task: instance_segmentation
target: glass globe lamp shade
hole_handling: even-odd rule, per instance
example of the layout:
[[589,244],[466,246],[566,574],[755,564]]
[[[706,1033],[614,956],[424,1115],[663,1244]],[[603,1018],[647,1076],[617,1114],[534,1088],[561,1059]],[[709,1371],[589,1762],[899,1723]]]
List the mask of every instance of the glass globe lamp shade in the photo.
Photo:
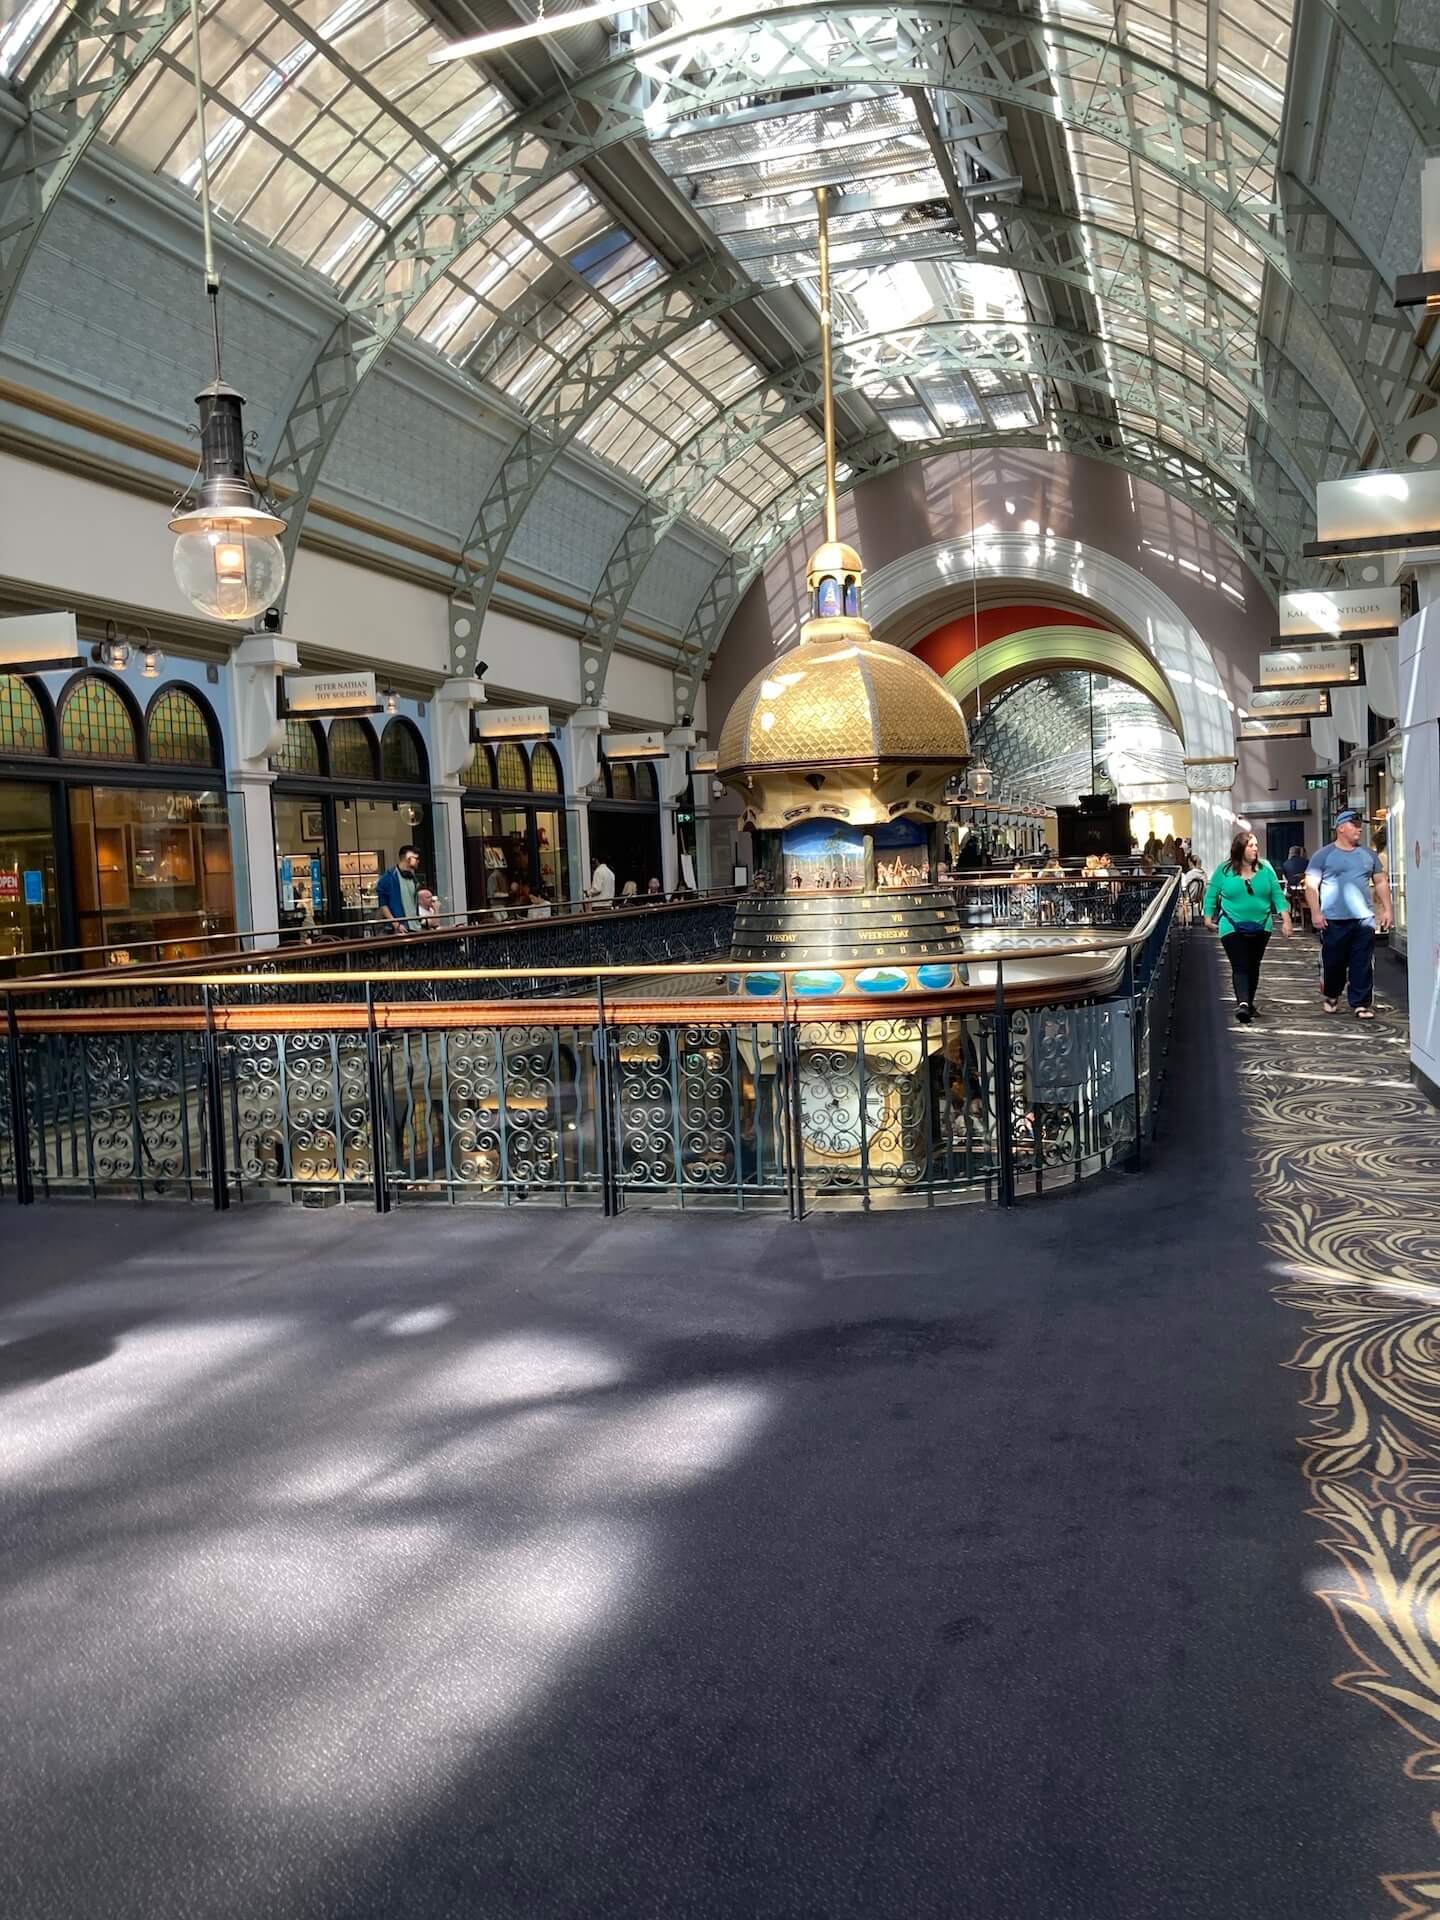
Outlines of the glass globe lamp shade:
[[147,646],[142,654],[141,676],[148,679],[158,678],[164,663],[164,653],[159,647]]
[[279,597],[286,574],[285,553],[275,533],[275,517],[251,510],[224,517],[205,515],[184,516],[186,524],[171,523],[177,532],[173,563],[177,585],[197,610],[215,619],[238,622],[259,616]]
[[972,765],[969,772],[969,790],[972,797],[978,800],[983,800],[989,798],[992,788],[992,775],[990,769],[983,763]]

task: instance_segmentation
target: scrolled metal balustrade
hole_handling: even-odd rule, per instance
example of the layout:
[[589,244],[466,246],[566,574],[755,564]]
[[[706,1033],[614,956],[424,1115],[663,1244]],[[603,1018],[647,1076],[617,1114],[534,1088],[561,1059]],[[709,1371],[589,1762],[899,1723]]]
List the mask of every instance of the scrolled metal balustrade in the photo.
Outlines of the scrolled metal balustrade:
[[[978,934],[966,958],[992,980],[880,1005],[796,998],[785,966],[745,967],[726,958],[733,902],[506,929],[505,943],[464,933],[394,942],[389,971],[325,949],[226,966],[7,984],[5,1068],[0,1084],[0,1197],[24,1203],[66,1196],[208,1199],[218,1208],[267,1197],[388,1209],[437,1202],[585,1206],[610,1214],[634,1205],[806,1211],[988,1199],[1004,1205],[1142,1158],[1153,1124],[1177,955],[1175,880],[1074,886],[1054,938],[1026,936],[1015,889],[990,878],[960,890]],[[1065,982],[1024,977],[1027,963],[1064,955],[1072,970]],[[659,964],[638,956],[659,941],[689,952]],[[637,957],[594,961],[629,943]]]

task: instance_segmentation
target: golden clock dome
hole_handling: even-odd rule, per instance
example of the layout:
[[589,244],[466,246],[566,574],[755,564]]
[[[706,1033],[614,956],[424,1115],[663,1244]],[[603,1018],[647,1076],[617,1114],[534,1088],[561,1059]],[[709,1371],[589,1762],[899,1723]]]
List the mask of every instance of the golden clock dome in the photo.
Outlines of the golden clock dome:
[[857,823],[890,819],[900,810],[935,815],[948,774],[969,758],[968,736],[960,704],[935,672],[915,655],[873,638],[859,621],[844,636],[807,638],[753,677],[737,697],[722,730],[717,757],[718,776],[741,791],[752,824],[775,827],[807,813],[827,814]]

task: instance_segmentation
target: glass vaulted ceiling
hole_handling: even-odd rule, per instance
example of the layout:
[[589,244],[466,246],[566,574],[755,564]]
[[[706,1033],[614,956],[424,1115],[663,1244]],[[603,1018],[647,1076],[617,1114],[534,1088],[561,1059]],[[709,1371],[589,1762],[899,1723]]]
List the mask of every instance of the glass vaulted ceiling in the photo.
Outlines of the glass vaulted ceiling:
[[[985,261],[986,251],[1007,251],[1006,209],[1014,193],[1005,119],[978,97],[818,82],[816,101],[742,101],[709,118],[697,89],[694,125],[672,118],[652,145],[654,156],[755,282],[815,291],[813,186],[832,187],[838,326],[843,339],[890,335],[898,351],[860,356],[847,368],[886,428],[901,441],[1038,425],[1061,378],[1035,339],[1052,318],[1044,279]],[[209,0],[203,10],[209,159],[219,209],[344,290],[390,231],[510,110],[474,65],[429,66],[441,35],[412,0]],[[1257,312],[1263,262],[1224,215],[1096,133],[1075,131],[1057,110],[1065,177],[1031,182],[1031,198],[1073,216],[1091,313],[1084,323],[1110,390],[1077,403],[1181,449],[1198,437],[1242,472],[1249,399],[1225,369],[1256,342],[1236,337],[1235,312]],[[528,407],[544,394],[576,347],[646,294],[665,270],[610,214],[579,175],[546,182],[489,229],[405,317],[410,333]],[[1261,135],[1244,193],[1252,206],[1270,198],[1294,0],[1027,0],[1028,18],[1093,34],[1103,47],[1089,68],[1070,51],[1049,61],[1057,107],[1087,108],[1110,50],[1128,49],[1213,90]],[[659,492],[669,485],[696,435],[741,396],[766,392],[765,373],[720,322],[695,327],[601,402],[580,436],[590,450]],[[735,446],[724,436],[704,489],[686,488],[682,504],[724,537],[743,538],[748,522],[819,460],[819,437],[802,407],[776,404],[768,431]],[[132,160],[193,189],[197,167],[184,17],[106,119],[103,134]],[[0,77],[21,87],[76,8],[57,0],[0,0]],[[642,23],[698,27],[739,10],[712,0],[672,0],[639,16]],[[1166,266],[1166,257],[1191,264],[1228,296],[1223,332],[1214,302]],[[1142,123],[1165,112],[1146,88],[1130,88],[1121,109]],[[104,46],[81,40],[77,82],[104,75]],[[1208,348],[1197,354],[1146,315],[1148,305]],[[1219,153],[1220,131],[1191,136],[1197,164]],[[927,357],[922,343],[943,328],[952,351]],[[499,324],[520,309],[523,329]]]

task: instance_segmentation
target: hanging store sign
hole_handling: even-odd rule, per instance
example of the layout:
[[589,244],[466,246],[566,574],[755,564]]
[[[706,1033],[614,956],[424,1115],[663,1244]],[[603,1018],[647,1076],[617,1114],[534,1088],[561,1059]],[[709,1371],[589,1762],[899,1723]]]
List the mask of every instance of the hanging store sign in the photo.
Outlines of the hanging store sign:
[[1239,733],[1240,741],[1250,741],[1283,738],[1308,738],[1311,730],[1309,718],[1257,716],[1241,718]]
[[373,672],[347,672],[329,674],[284,676],[286,713],[327,716],[379,711],[380,705],[377,694],[376,677]]
[[518,741],[547,739],[552,730],[548,706],[532,706],[521,708],[489,708],[471,711],[471,742],[506,740]]
[[659,761],[668,758],[669,751],[662,732],[646,732],[629,734],[609,734],[602,736],[602,750],[605,758],[611,762]]
[[1285,592],[1280,596],[1279,639],[1290,640],[1309,636],[1338,638],[1344,636],[1380,637],[1398,631],[1401,618],[1401,589],[1397,586]]
[[1329,717],[1331,712],[1330,692],[1326,687],[1254,687],[1246,703],[1246,715],[1287,715],[1291,717]]
[[1397,551],[1440,544],[1440,471],[1433,470],[1368,472],[1317,483],[1317,539],[1304,545],[1305,557],[1324,557],[1339,554]]
[[79,646],[75,614],[69,612],[34,612],[0,618],[0,670],[22,672],[78,667],[84,664]]
[[691,756],[690,765],[692,774],[715,774],[718,769],[718,751],[694,751]]
[[1357,645],[1266,650],[1260,654],[1257,686],[1264,688],[1309,688],[1364,685],[1365,679],[1362,649]]

